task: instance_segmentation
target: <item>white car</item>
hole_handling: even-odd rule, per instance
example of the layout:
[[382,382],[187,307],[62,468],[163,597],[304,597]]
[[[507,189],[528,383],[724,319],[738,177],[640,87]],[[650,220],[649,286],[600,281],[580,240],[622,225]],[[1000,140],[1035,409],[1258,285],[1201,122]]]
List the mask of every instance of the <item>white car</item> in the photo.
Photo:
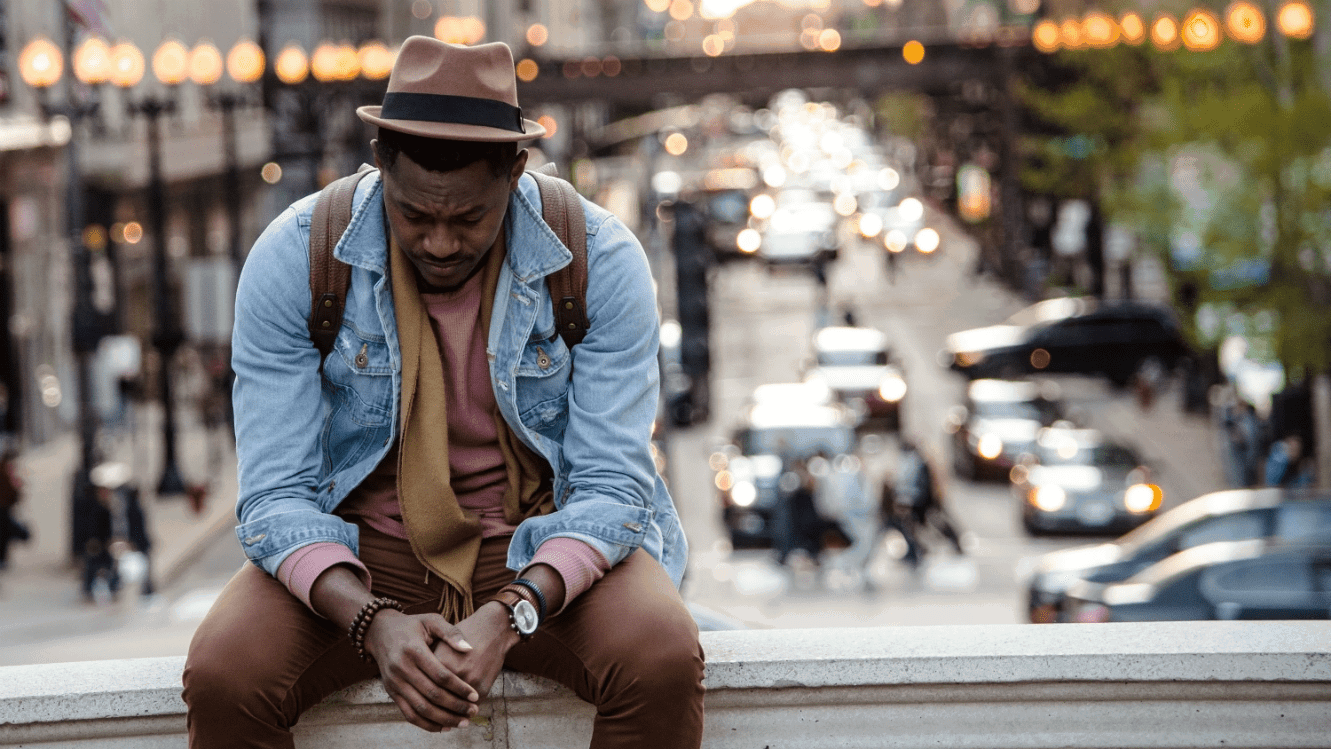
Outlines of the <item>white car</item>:
[[902,402],[908,390],[902,369],[892,362],[886,335],[874,328],[839,326],[820,328],[813,336],[814,357],[811,368],[806,372],[806,380],[823,383],[863,421],[884,421],[893,429],[900,430]]

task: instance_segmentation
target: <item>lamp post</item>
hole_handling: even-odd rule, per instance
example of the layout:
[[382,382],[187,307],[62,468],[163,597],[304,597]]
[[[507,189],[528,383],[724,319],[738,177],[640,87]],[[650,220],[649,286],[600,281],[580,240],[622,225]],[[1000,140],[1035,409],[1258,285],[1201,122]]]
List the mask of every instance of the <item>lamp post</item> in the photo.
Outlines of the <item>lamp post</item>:
[[[91,258],[83,224],[83,188],[79,164],[78,143],[72,131],[78,122],[96,112],[97,103],[80,101],[74,79],[86,85],[96,85],[105,81],[109,72],[108,59],[91,39],[75,51],[73,22],[66,18],[64,32],[64,52],[50,40],[40,37],[29,42],[20,55],[20,76],[25,83],[37,91],[43,119],[65,118],[72,132],[65,146],[66,172],[65,199],[66,227],[74,276],[71,324],[79,395],[80,461],[75,473],[72,498],[71,552],[78,557],[94,532],[90,524],[96,502],[89,473],[97,462],[96,447],[99,423],[92,395],[92,356],[104,331],[92,301]],[[56,105],[49,101],[49,90],[63,79],[67,85],[64,104]],[[74,76],[64,77],[64,61],[68,57],[73,62]]]
[[[242,226],[243,220],[243,206],[240,181],[239,148],[235,119],[236,109],[251,102],[250,87],[264,75],[265,57],[260,46],[247,39],[242,39],[233,46],[224,62],[219,50],[209,42],[200,42],[190,54],[189,77],[197,85],[205,89],[220,83],[223,69],[240,90],[226,90],[209,96],[209,103],[220,112],[224,158],[223,190],[229,225],[228,257],[231,263],[233,283],[237,283],[243,262]],[[219,388],[225,389],[225,413],[227,426],[234,432],[234,421],[229,393],[234,379],[229,354],[225,356],[225,377]],[[233,301],[235,289],[231,288]]]
[[[174,111],[174,101],[168,98],[148,97],[129,105],[129,112],[146,118],[149,153],[149,173],[148,198],[149,229],[154,241],[153,252],[154,321],[152,343],[159,354],[159,386],[162,402],[162,473],[156,489],[159,497],[184,494],[185,486],[177,462],[175,413],[173,406],[170,364],[184,338],[171,294],[166,243],[165,193],[162,166],[160,120],[162,115]],[[188,73],[189,53],[179,41],[167,40],[160,45],[152,58],[153,75],[163,84],[173,87],[184,81]],[[144,57],[133,44],[123,43],[112,49],[112,82],[124,90],[130,89],[142,79],[145,70]]]

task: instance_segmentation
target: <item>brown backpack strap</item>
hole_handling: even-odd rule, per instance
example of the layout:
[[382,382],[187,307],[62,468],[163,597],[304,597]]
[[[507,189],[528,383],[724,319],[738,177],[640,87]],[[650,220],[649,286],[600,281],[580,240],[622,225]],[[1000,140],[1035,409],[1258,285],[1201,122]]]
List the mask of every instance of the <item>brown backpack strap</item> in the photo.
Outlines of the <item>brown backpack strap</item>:
[[350,282],[350,266],[334,257],[333,252],[350,222],[352,216],[355,190],[362,178],[373,169],[364,165],[357,173],[339,178],[321,189],[312,216],[309,248],[311,309],[308,326],[312,341],[320,353],[320,370],[323,361],[333,349],[343,316],[345,301]]
[[546,280],[551,296],[557,331],[570,349],[582,341],[590,325],[586,311],[586,297],[588,282],[588,269],[585,215],[576,189],[569,182],[540,171],[530,172],[540,188],[544,220],[573,255],[571,263],[547,276]]

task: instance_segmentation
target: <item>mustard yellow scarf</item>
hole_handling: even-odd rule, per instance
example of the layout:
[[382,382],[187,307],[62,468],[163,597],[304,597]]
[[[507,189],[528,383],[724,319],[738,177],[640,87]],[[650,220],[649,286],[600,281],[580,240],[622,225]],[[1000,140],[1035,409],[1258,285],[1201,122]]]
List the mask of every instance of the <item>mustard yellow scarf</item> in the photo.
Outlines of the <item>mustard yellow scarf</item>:
[[[481,541],[480,519],[461,508],[451,486],[448,452],[448,417],[444,365],[429,315],[418,290],[413,265],[395,242],[390,242],[390,274],[402,360],[401,410],[402,426],[399,448],[397,481],[400,510],[413,552],[426,568],[447,584],[440,605],[440,613],[452,623],[469,616],[473,611],[471,581]],[[504,500],[506,521],[515,525],[526,517],[550,512],[554,507],[548,479],[549,467],[514,436],[503,417],[495,412],[498,440],[509,478]],[[495,292],[505,257],[505,238],[501,232],[483,268],[480,319],[481,331],[488,331]]]

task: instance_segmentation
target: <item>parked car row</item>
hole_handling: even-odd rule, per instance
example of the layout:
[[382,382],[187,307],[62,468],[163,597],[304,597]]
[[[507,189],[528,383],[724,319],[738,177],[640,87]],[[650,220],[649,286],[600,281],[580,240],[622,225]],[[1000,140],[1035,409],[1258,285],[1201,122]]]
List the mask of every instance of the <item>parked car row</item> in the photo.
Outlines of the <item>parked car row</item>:
[[1032,562],[1027,590],[1027,612],[1032,623],[1187,619],[1272,619],[1331,618],[1331,494],[1313,491],[1265,488],[1211,493],[1183,503],[1115,541],[1049,553]]

